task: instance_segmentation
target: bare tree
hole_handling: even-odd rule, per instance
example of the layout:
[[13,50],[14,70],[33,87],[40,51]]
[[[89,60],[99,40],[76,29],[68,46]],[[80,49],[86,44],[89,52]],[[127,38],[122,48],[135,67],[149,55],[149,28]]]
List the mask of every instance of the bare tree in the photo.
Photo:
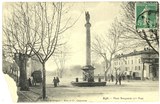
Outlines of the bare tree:
[[66,67],[66,62],[69,55],[68,49],[70,49],[65,45],[61,48],[63,49],[60,49],[58,53],[57,53],[55,57],[54,55],[54,62],[56,63],[57,69],[57,74],[61,79],[63,77],[64,71]]
[[[145,46],[148,45],[150,47],[159,55],[159,50],[158,52],[159,44],[159,37],[158,30],[159,32],[158,24],[158,19],[157,22],[157,27],[158,29],[150,29],[146,30],[142,29],[143,30],[137,30],[136,28],[136,24],[135,20],[136,22],[135,11],[135,6],[136,2],[126,2],[124,3],[123,3],[121,7],[122,7],[122,16],[123,16],[122,20],[120,24],[121,24],[121,29],[126,33],[124,33],[122,38],[129,41],[134,41],[134,43],[137,47],[139,46],[143,46],[141,45]],[[158,17],[159,9],[157,8],[157,11],[153,11],[158,14],[157,15]],[[158,3],[156,4],[158,5]],[[158,7],[160,6],[156,6]]]
[[122,36],[123,31],[121,31],[119,27],[119,23],[117,19],[116,18],[113,24],[112,23],[110,30],[109,28],[109,33],[104,35],[97,35],[94,40],[92,44],[92,48],[93,52],[97,54],[102,57],[105,63],[105,81],[106,79],[107,81],[106,76],[108,72],[111,67],[111,62],[115,54],[121,50],[125,48],[124,45],[123,41],[120,40],[121,34]]
[[35,7],[33,4],[29,3],[12,3],[12,8],[10,9],[14,10],[6,17],[4,17],[3,26],[3,31],[4,35],[3,38],[4,40],[2,45],[8,49],[8,53],[11,53],[11,55],[14,59],[18,65],[20,69],[20,80],[19,84],[21,88],[21,90],[29,90],[27,78],[26,73],[26,67],[29,56],[30,58],[33,54],[33,49],[26,44],[31,43],[33,48],[37,43],[38,42],[37,33],[35,30],[38,30],[39,26],[34,24],[38,23],[38,22],[34,16],[36,15],[36,12],[34,12]]
[[72,20],[71,16],[67,16],[69,8],[68,10],[66,5],[68,4],[64,4],[60,2],[53,3],[49,3],[43,2],[45,3],[37,3],[36,6],[36,18],[39,22],[38,23],[39,27],[38,31],[36,31],[39,36],[39,44],[33,47],[32,44],[28,43],[29,46],[32,47],[33,51],[37,56],[43,67],[43,76],[42,89],[43,99],[47,98],[46,97],[46,71],[45,67],[46,63],[50,57],[54,55],[57,49],[65,44],[65,43],[63,40],[63,33],[74,25],[78,19],[74,20]]

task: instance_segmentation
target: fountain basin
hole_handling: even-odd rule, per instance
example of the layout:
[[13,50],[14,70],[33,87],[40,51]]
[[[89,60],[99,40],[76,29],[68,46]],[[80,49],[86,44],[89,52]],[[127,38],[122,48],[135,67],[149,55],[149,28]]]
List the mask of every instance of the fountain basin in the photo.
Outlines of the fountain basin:
[[83,87],[88,87],[101,86],[105,86],[106,84],[106,82],[72,82],[70,83],[74,86]]

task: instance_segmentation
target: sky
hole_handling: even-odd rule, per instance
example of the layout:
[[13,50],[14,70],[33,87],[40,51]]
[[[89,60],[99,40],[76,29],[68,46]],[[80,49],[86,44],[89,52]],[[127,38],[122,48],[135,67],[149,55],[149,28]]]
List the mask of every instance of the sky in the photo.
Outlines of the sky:
[[[115,17],[119,16],[121,7],[120,8],[121,3],[119,2],[83,2],[79,3],[73,3],[73,6],[70,12],[73,12],[73,16],[75,16],[76,17],[80,15],[80,17],[79,19],[74,26],[65,32],[65,34],[67,37],[68,41],[69,51],[70,53],[68,58],[67,59],[66,67],[74,65],[79,65],[84,66],[86,62],[86,44],[86,30],[85,26],[84,26],[86,22],[85,17],[85,11],[89,11],[90,15],[91,30],[91,41],[92,41],[95,35],[102,34],[106,34],[109,28],[110,28],[110,24],[114,21]],[[53,58],[51,58],[47,63],[47,70],[51,70],[55,69]],[[76,13],[76,16],[75,15]],[[92,58],[93,60],[93,57]]]

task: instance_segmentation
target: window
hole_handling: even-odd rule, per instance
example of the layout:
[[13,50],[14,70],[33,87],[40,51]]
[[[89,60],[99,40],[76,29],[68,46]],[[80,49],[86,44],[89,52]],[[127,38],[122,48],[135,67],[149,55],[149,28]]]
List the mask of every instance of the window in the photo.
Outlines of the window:
[[138,68],[140,71],[140,66]]
[[141,60],[139,58],[139,63],[141,63]]
[[135,66],[135,70],[137,70],[137,66]]

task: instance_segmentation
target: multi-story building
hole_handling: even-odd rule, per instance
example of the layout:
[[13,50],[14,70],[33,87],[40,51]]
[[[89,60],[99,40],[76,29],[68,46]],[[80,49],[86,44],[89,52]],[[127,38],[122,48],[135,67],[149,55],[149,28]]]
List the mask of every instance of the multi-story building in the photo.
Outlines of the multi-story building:
[[124,75],[125,76],[130,76],[130,78],[135,79],[148,79],[159,78],[159,62],[158,64],[159,60],[159,57],[153,50],[146,48],[145,49],[141,51],[137,51],[135,50],[132,52],[128,54],[122,54],[116,55],[112,62],[112,65],[111,70],[113,74],[117,73],[117,71]]

